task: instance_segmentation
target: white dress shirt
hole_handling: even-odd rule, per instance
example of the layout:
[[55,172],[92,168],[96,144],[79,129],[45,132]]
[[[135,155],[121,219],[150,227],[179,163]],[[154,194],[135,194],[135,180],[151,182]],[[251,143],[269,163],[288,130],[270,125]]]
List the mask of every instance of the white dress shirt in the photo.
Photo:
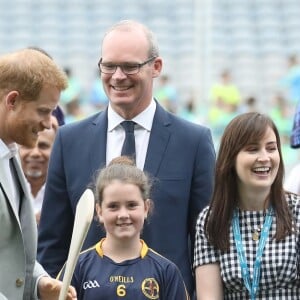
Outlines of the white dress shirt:
[[45,190],[45,183],[38,192],[36,196],[37,197],[33,197],[33,206],[35,214],[39,213],[40,212],[41,212],[44,196]]
[[[151,103],[145,110],[131,120],[136,123],[134,133],[135,137],[136,155],[136,164],[138,168],[143,169],[144,167],[149,140],[154,116],[156,108],[156,102],[152,99]],[[106,157],[106,164],[108,164],[112,159],[121,155],[121,151],[125,138],[125,133],[124,128],[119,124],[125,119],[115,112],[109,103],[108,110],[108,129],[107,134]]]

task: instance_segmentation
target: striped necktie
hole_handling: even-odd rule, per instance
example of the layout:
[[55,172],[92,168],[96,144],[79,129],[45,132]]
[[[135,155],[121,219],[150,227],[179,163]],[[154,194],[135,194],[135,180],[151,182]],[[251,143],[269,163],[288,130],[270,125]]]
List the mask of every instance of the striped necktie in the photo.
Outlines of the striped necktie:
[[134,127],[136,123],[133,121],[123,121],[122,123],[121,121],[121,126],[124,128],[125,132],[125,138],[121,153],[122,156],[128,156],[135,160],[136,157],[135,144]]

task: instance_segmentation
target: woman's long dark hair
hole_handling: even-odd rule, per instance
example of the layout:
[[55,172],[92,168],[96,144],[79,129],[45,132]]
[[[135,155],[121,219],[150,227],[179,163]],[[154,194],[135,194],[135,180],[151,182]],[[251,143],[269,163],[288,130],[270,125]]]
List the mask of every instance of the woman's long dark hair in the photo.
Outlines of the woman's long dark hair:
[[268,116],[258,113],[252,112],[239,115],[230,122],[223,133],[216,163],[215,176],[215,186],[205,224],[206,233],[211,244],[220,250],[225,251],[229,250],[230,243],[229,238],[230,227],[234,209],[238,206],[238,199],[237,176],[235,168],[236,156],[246,145],[261,140],[269,126],[275,133],[280,158],[280,162],[277,175],[271,187],[269,198],[270,204],[273,206],[277,222],[275,238],[279,240],[292,233],[292,217],[285,198],[285,192],[283,188],[284,168],[281,150],[280,136],[274,123]]

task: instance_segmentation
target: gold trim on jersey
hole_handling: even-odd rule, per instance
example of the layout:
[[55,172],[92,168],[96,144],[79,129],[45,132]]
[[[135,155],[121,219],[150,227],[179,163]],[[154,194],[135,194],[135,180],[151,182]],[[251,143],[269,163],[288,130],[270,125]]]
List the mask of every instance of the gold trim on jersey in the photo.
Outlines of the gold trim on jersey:
[[[96,251],[101,258],[103,258],[104,255],[102,247],[103,243],[104,242],[106,238],[101,239],[98,243],[97,243],[95,247]],[[140,240],[140,241],[142,245],[141,251],[140,254],[141,258],[144,258],[147,254],[149,250],[149,249],[146,243],[141,239]]]

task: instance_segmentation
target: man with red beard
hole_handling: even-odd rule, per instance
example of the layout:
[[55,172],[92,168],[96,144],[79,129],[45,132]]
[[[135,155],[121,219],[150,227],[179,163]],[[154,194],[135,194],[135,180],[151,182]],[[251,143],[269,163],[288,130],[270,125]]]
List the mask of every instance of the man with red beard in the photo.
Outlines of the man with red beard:
[[[40,264],[36,261],[37,233],[36,223],[32,207],[31,195],[23,173],[21,167],[17,144],[29,147],[34,147],[38,138],[38,133],[51,127],[51,115],[58,103],[61,91],[67,87],[67,78],[63,71],[47,56],[37,51],[30,49],[24,49],[0,57],[0,229],[0,299],[20,299],[27,300],[38,299],[51,300],[57,299],[62,285],[60,281],[50,278]],[[76,299],[75,289],[70,288],[67,299]]]

